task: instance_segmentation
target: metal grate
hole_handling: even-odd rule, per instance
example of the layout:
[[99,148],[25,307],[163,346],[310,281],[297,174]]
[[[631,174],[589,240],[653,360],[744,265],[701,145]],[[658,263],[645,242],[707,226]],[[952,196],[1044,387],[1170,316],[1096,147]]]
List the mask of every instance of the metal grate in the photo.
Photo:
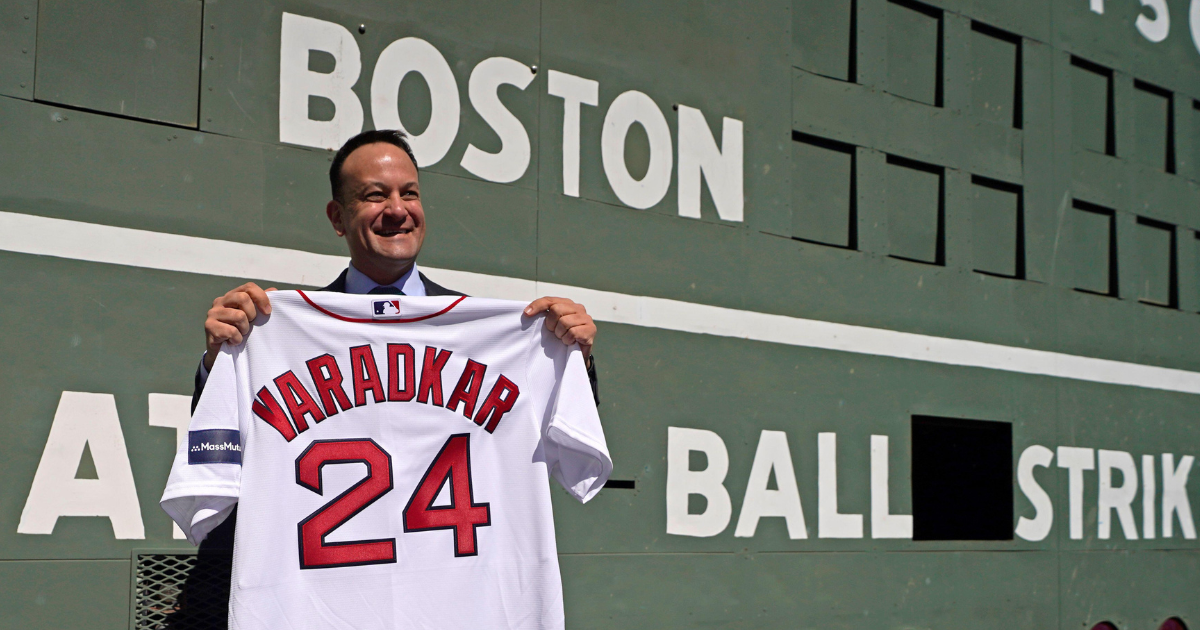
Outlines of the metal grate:
[[231,557],[228,553],[174,554],[140,554],[136,554],[136,569],[133,599],[133,627],[137,630],[224,630],[227,626]]

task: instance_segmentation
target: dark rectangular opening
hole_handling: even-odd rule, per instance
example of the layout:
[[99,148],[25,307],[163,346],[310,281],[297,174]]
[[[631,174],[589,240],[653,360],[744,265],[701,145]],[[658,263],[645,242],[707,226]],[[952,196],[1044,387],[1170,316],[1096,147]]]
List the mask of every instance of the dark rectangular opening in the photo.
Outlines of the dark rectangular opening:
[[1106,96],[1105,155],[1116,156],[1116,140],[1115,117],[1114,90],[1113,72],[1111,69],[1072,55],[1071,60],[1072,65],[1102,76],[1106,79],[1107,87]]
[[1013,127],[1017,129],[1023,129],[1023,53],[1022,38],[1018,35],[1003,30],[981,22],[972,21],[971,26],[972,30],[991,37],[1012,43],[1015,47],[1014,86],[1013,103]]
[[1013,540],[1012,424],[1006,422],[914,415],[911,420],[912,462],[913,540]]
[[1025,232],[1024,209],[1023,187],[1019,185],[972,174],[971,180],[972,184],[990,188],[1016,195],[1017,202],[1016,215],[1015,270],[1012,276],[976,269],[974,271],[988,275],[1018,279],[1025,279],[1026,275]]
[[609,479],[605,484],[604,488],[611,489],[635,489],[635,480],[627,480]]
[[792,139],[796,142],[801,142],[824,149],[834,151],[848,155],[850,159],[850,182],[849,186],[847,240],[846,245],[793,236],[794,240],[851,250],[857,250],[857,153],[854,145],[793,130]]
[[1076,199],[1073,202],[1073,209],[1101,215],[1108,217],[1108,287],[1106,291],[1097,291],[1089,289],[1079,288],[1074,289],[1081,292],[1112,297],[1119,297],[1117,233],[1115,211],[1099,205]]
[[848,81],[852,83],[857,83],[857,0],[851,0],[850,9],[849,53],[849,56],[847,69]]

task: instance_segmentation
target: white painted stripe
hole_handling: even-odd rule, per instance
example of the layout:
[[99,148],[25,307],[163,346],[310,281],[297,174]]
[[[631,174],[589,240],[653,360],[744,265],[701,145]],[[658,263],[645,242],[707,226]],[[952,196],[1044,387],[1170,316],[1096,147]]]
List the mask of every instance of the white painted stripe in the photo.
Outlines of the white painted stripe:
[[[530,301],[541,294],[567,297],[586,305],[595,319],[600,321],[943,364],[1200,394],[1200,373],[1162,367],[792,317],[483,274],[422,267],[438,282],[477,296]],[[319,287],[344,269],[347,258],[302,251],[109,226],[5,212],[0,212],[0,250],[104,263]]]
[[318,287],[339,274],[346,266],[346,257],[315,254],[302,251],[109,226],[0,211],[0,250],[104,263],[239,278],[250,278]]

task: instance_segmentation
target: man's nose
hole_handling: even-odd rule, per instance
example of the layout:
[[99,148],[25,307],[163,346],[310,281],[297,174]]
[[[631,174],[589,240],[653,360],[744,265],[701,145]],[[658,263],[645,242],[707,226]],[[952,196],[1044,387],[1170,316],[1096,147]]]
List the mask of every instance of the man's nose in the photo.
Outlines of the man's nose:
[[404,220],[409,214],[405,200],[398,194],[389,197],[389,202],[384,209],[384,213],[390,218]]

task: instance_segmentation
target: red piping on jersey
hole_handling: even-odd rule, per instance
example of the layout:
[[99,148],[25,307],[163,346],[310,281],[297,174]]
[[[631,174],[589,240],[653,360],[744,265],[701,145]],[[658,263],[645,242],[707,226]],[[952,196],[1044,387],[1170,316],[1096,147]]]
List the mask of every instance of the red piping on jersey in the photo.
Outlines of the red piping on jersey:
[[446,313],[453,309],[467,297],[462,296],[440,311],[430,314],[412,318],[394,319],[375,319],[353,318],[340,315],[332,312],[318,305],[312,300],[301,290],[296,291],[307,303],[320,312],[339,320],[354,323],[380,323],[384,324],[403,323],[409,323],[421,321],[433,318]]

